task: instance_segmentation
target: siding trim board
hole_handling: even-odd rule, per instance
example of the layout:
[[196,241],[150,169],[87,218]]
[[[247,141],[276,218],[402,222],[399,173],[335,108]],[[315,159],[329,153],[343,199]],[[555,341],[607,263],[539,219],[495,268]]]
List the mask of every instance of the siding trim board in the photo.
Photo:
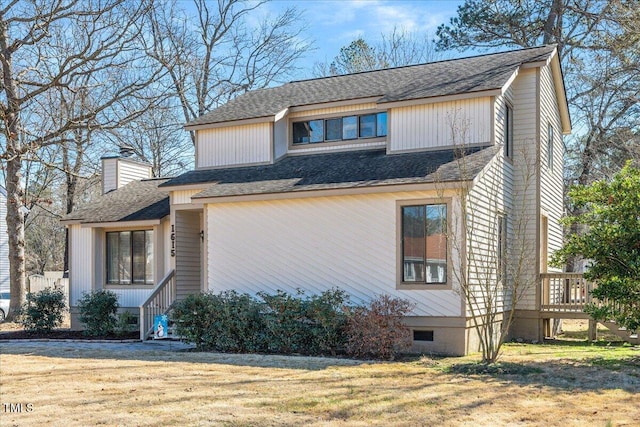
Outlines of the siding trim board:
[[[536,68],[536,130],[536,134],[535,138],[536,144],[536,172],[535,183],[536,187],[535,208],[535,215],[534,219],[535,225],[535,244],[534,259],[536,260],[534,270],[536,277],[540,277],[540,273],[541,235],[541,206],[540,202],[541,192],[541,135],[540,131],[541,123],[541,75],[540,68]],[[540,310],[540,294],[541,290],[538,284],[535,288],[535,306],[536,310]]]

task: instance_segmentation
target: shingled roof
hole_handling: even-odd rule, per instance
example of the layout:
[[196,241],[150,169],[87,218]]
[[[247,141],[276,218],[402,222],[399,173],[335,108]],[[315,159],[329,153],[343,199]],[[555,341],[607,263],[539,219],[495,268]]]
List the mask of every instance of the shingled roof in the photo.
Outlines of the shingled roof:
[[[163,183],[159,188],[193,184],[211,184],[207,189],[197,194],[193,198],[205,198],[280,193],[329,189],[337,189],[391,185],[459,181],[473,179],[495,155],[499,149],[498,145],[484,148],[477,147],[468,149],[464,152],[452,149],[388,155],[385,150],[354,151],[298,156],[289,156],[272,165],[191,171]],[[464,154],[465,168],[462,172],[455,159]]]
[[79,208],[62,218],[63,221],[76,221],[88,223],[93,223],[148,220],[164,218],[170,213],[168,192],[159,189],[158,187],[170,179],[150,179],[138,181],[133,181],[118,189],[105,194],[98,200],[86,206]]
[[250,91],[188,123],[186,127],[257,118],[271,117],[287,108],[330,102],[376,97],[379,104],[385,103],[475,92],[502,88],[512,75],[522,64],[547,60],[556,47],[554,44],[545,46],[416,65],[338,76],[291,82],[278,87]]

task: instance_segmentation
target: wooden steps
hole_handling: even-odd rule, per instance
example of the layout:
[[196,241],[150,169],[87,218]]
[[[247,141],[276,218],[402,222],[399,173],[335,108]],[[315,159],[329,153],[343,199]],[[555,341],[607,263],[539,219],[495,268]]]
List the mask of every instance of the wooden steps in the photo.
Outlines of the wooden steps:
[[628,342],[635,345],[640,345],[640,338],[637,332],[635,333],[624,328],[620,327],[615,322],[611,321],[604,322],[599,322],[603,325],[613,333]]

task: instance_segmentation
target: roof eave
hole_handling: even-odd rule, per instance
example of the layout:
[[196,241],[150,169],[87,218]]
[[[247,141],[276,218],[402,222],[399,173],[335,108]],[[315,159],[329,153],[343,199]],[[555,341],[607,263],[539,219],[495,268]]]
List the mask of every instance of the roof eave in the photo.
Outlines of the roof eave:
[[220,196],[196,197],[192,195],[192,200],[204,204],[255,201],[260,201],[298,199],[308,198],[353,195],[386,193],[412,191],[446,190],[459,188],[461,183],[466,182],[473,182],[472,178],[465,180],[455,180],[443,182],[439,182],[435,181],[431,182],[399,184],[384,184],[333,189],[318,189],[278,192],[252,193],[252,194]]
[[254,124],[267,123],[276,121],[277,114],[275,115],[270,115],[251,118],[227,121],[214,122],[208,123],[196,123],[188,124],[184,125],[184,129],[190,131],[216,128],[245,125]]
[[158,225],[161,223],[162,219],[169,215],[165,215],[164,217],[157,219],[138,220],[130,221],[117,221],[95,222],[80,222],[81,228],[125,228],[146,227]]
[[566,135],[570,134],[572,130],[571,118],[568,103],[562,70],[557,49],[554,49],[550,63],[551,69],[560,116],[562,128],[562,133]]

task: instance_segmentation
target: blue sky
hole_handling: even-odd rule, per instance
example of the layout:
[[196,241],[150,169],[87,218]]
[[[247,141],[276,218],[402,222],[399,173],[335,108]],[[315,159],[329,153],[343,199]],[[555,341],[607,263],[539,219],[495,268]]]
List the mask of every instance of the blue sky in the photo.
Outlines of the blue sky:
[[297,0],[274,0],[265,6],[273,15],[293,5],[304,12],[306,26],[303,36],[314,41],[315,50],[308,55],[299,65],[307,70],[311,70],[315,62],[334,59],[341,47],[347,45],[359,36],[372,43],[380,40],[382,33],[389,33],[395,26],[420,33],[427,32],[434,38],[437,26],[448,21],[452,17],[456,15],[457,6],[464,2],[460,0]]

